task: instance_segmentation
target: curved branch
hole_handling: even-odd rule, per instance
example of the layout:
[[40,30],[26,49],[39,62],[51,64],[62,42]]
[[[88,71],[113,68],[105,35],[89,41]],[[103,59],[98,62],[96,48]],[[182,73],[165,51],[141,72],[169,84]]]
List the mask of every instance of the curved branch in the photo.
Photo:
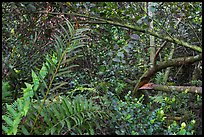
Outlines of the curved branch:
[[[141,27],[137,26],[130,25],[108,20],[97,17],[93,17],[86,15],[84,15],[76,13],[65,13],[49,12],[45,12],[41,11],[39,12],[35,12],[37,13],[54,14],[58,14],[71,15],[78,16],[82,17],[96,20],[100,21],[104,24],[109,24],[122,27],[134,30],[134,31],[138,31],[139,32],[148,34],[156,37],[167,41],[170,42],[180,45],[185,47],[190,48],[198,52],[202,52],[202,48],[198,46],[194,45],[192,45],[184,41],[180,40],[179,39],[167,36],[162,36],[164,35],[159,34],[148,29],[142,29]],[[99,24],[101,23],[99,22],[98,22]]]
[[156,64],[156,59],[162,49],[167,45],[167,41],[164,41],[162,45],[160,47],[156,52],[154,57],[153,66],[157,65]]
[[145,72],[140,78],[138,83],[136,85],[133,91],[133,97],[135,97],[139,88],[143,86],[143,85],[148,83],[153,75],[157,72],[163,69],[173,66],[178,66],[186,64],[191,64],[197,61],[203,60],[202,59],[202,54],[198,54],[200,55],[186,57],[182,57],[166,61],[159,63]]

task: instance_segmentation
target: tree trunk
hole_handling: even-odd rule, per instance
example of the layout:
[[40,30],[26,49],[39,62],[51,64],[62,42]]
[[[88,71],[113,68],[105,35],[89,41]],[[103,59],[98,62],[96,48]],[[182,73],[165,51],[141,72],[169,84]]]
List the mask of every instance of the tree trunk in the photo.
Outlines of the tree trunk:
[[[154,63],[155,49],[155,47],[154,36],[150,35],[150,45],[149,49],[150,55],[150,66],[154,67],[152,66]],[[152,4],[152,2],[147,2],[147,5],[148,9],[147,7],[148,12],[148,16],[151,18],[153,18],[153,12],[152,14],[151,10],[148,10],[151,8]],[[151,30],[152,32],[153,28],[153,20],[152,20],[149,25],[149,30]]]

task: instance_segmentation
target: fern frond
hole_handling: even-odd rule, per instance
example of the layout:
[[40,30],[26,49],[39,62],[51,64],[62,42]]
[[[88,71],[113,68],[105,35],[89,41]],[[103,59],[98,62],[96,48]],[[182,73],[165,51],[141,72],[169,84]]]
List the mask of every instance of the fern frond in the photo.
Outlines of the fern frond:
[[28,83],[25,83],[26,87],[27,88],[22,88],[23,92],[23,97],[17,99],[17,101],[16,101],[10,105],[6,104],[7,108],[7,110],[6,115],[3,115],[2,118],[5,122],[6,123],[3,123],[4,128],[3,129],[6,134],[10,135],[14,134],[15,136],[17,133],[18,126],[23,116],[27,116],[26,115],[29,109],[30,105],[30,100],[34,95],[32,87],[34,86]]
[[[66,21],[67,26],[66,26],[68,29],[61,25],[61,28],[64,33],[56,34],[55,37],[55,42],[56,42],[55,46],[57,57],[57,63],[55,68],[54,73],[52,73],[51,79],[49,82],[47,90],[40,108],[38,111],[38,114],[35,119],[33,129],[32,127],[31,134],[41,112],[46,99],[47,99],[48,95],[52,89],[55,89],[60,88],[58,87],[53,87],[53,85],[57,80],[55,80],[57,76],[68,73],[67,69],[62,68],[59,66],[62,66],[63,60],[66,55],[71,55],[71,52],[75,51],[75,50],[80,48],[84,46],[83,40],[87,39],[83,33],[89,29],[84,29],[74,30],[74,28],[71,24],[67,19],[65,19]],[[43,77],[42,78],[48,73],[44,73],[50,70],[45,70],[46,71],[41,70],[43,71],[39,74]],[[48,66],[53,64],[50,62],[46,64]],[[54,116],[53,119],[55,119]],[[66,38],[68,39],[63,39]],[[51,67],[46,67],[49,68]],[[61,84],[64,85],[66,84]],[[51,89],[52,86],[53,88]]]
[[[67,134],[81,134],[86,133],[91,134],[95,133],[93,127],[95,127],[98,120],[102,119],[105,114],[97,104],[93,104],[93,103],[92,99],[87,99],[85,96],[79,95],[72,99],[70,98],[65,96],[61,96],[59,97],[60,99],[56,101],[51,102],[51,103],[46,105],[42,110],[39,117],[43,117],[43,123],[38,119],[37,125],[41,126],[43,130],[40,131],[41,134],[50,135],[61,134],[65,132],[67,132]],[[34,112],[39,109],[39,103],[36,102],[33,106],[27,117],[28,122],[24,123],[26,130],[29,131],[29,125],[30,125],[29,121],[32,121],[35,114]],[[34,134],[38,134],[37,129],[34,129]]]

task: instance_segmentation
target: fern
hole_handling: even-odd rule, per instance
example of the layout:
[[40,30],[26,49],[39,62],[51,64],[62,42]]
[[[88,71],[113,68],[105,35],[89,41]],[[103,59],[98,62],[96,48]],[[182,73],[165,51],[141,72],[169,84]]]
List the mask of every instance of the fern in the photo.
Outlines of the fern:
[[17,129],[20,122],[23,116],[26,116],[27,113],[29,108],[30,103],[30,99],[33,97],[33,93],[32,86],[34,86],[28,83],[24,83],[26,84],[26,88],[22,88],[23,92],[23,97],[17,99],[17,101],[16,101],[10,105],[6,104],[7,110],[6,114],[2,116],[2,118],[6,123],[5,122],[2,126],[2,128],[6,134],[10,135],[12,134],[16,135],[17,133]]
[[11,91],[11,86],[10,86],[8,81],[2,81],[2,102],[7,102],[12,100],[11,97],[12,96]]
[[[61,34],[55,35],[55,42],[56,42],[55,46],[55,50],[54,54],[56,54],[56,59],[55,61],[49,58],[49,56],[47,56],[46,70],[45,68],[45,70],[49,72],[49,75],[51,75],[49,82],[47,80],[47,82],[42,79],[45,77],[40,78],[43,83],[44,87],[46,88],[46,92],[44,95],[43,99],[42,104],[41,104],[35,119],[34,122],[33,126],[30,132],[32,134],[33,131],[37,121],[39,118],[40,114],[43,109],[44,104],[50,93],[51,90],[52,92],[67,84],[68,83],[63,82],[59,82],[59,80],[57,80],[57,77],[60,76],[67,74],[71,71],[64,67],[67,67],[63,64],[66,63],[68,64],[71,60],[70,59],[73,52],[77,49],[84,46],[84,44],[83,40],[88,38],[83,33],[83,32],[89,30],[87,29],[82,29],[74,30],[74,28],[68,20],[66,18],[66,24],[68,29],[67,29],[61,25],[62,31],[58,32]],[[74,66],[69,66],[69,68],[73,67]],[[52,96],[49,97],[52,98]],[[53,128],[52,132],[54,130]]]
[[155,81],[157,84],[163,84],[164,83],[163,79],[164,75],[162,72],[159,72],[156,74]]
[[[102,119],[105,113],[100,107],[100,106],[93,103],[92,99],[88,99],[85,97],[81,95],[77,95],[74,99],[64,96],[59,96],[58,99],[46,105],[42,110],[39,117],[36,128],[34,130],[34,134],[42,134],[46,135],[65,134],[83,134],[85,133],[90,134],[94,134],[94,130],[93,127],[95,127],[98,123],[100,119]],[[31,110],[28,115],[26,122],[27,120],[27,122],[22,125],[21,126],[22,131],[25,135],[30,129],[30,121],[34,121],[35,113],[39,108],[39,104],[38,103],[34,103]]]
[[[46,63],[44,63],[38,74],[32,70],[32,74],[33,82],[32,84],[26,83],[26,88],[22,88],[23,92],[23,97],[19,98],[11,105],[7,105],[7,114],[2,116],[5,123],[3,123],[2,128],[6,134],[10,135],[11,134],[17,134],[19,124],[24,117],[26,117],[31,103],[31,97],[32,99],[35,93],[38,102],[43,102],[40,104],[38,104],[38,108],[32,117],[33,118],[30,124],[30,131],[20,125],[23,133],[26,134],[31,134],[36,127],[36,123],[39,118],[45,102],[50,101],[47,98],[50,93],[50,91],[54,91],[58,89],[62,86],[66,85],[66,83],[57,81],[57,76],[61,76],[69,73],[70,68],[75,67],[70,65],[68,70],[64,64],[67,63],[67,64],[72,60],[71,56],[74,52],[77,49],[84,46],[83,42],[87,37],[82,33],[88,29],[82,29],[74,30],[74,28],[68,20],[65,20],[68,28],[68,32],[62,25],[61,27],[64,32],[60,32],[60,34],[55,36],[56,41],[55,48],[56,51],[53,51],[52,55],[50,54],[46,55]],[[53,126],[51,122],[49,125],[52,125],[51,129],[49,130],[51,134],[55,133],[56,126],[60,125]],[[49,110],[47,113],[52,113],[50,112],[58,113],[57,109],[53,106],[51,106],[52,111]],[[50,115],[55,123],[62,117],[57,117],[53,115]],[[77,119],[73,118],[73,120],[79,124],[81,119]],[[39,90],[43,99],[42,101],[38,96]],[[73,108],[75,111],[79,110],[79,105],[76,110],[76,107]],[[40,133],[40,131],[35,131],[36,134]],[[44,94],[44,88],[47,91]],[[64,125],[64,122],[60,123]],[[52,98],[52,96],[49,97]],[[50,80],[49,78],[50,75]]]

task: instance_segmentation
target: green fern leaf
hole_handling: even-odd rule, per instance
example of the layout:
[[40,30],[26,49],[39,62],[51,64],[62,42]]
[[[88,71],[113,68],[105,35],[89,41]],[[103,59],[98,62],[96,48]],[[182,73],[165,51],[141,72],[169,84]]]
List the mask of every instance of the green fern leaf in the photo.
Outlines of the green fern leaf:
[[51,135],[53,135],[55,133],[56,129],[56,127],[52,127],[51,130]]
[[72,104],[71,104],[69,100],[68,102],[68,98],[67,100],[64,96],[62,99],[66,106],[68,111],[72,116],[73,113]]
[[39,73],[42,78],[44,79],[48,72],[48,71],[44,63],[43,64],[43,65]]
[[68,82],[59,82],[61,83],[56,83],[54,88],[49,91],[54,91],[63,86],[69,84]]
[[21,111],[22,116],[26,116],[27,113],[29,109],[30,105],[30,99],[28,98],[26,99],[24,99],[23,102],[24,105],[23,106],[22,113]]
[[7,109],[9,113],[10,114],[14,117],[16,117],[18,114],[13,108],[11,105],[6,104]]
[[73,65],[69,66],[65,68],[59,69],[59,72],[62,72],[70,70],[72,68],[80,66],[78,65]]
[[30,134],[24,125],[21,126],[22,132],[25,136],[26,135],[30,135]]
[[[77,55],[73,57],[70,57],[61,63],[61,65],[67,64],[71,61],[75,60],[77,58],[83,57],[83,55]],[[61,67],[59,71],[62,71],[62,69]]]
[[68,130],[71,130],[71,124],[69,120],[70,119],[65,119],[67,126]]
[[65,39],[67,39],[65,38],[70,39],[69,34],[69,32],[60,24],[59,24],[65,33],[67,35],[63,35],[63,33],[60,35],[65,36],[63,38]]
[[61,116],[57,109],[57,108],[56,104],[54,104],[51,106],[55,116],[60,122],[61,118],[60,116]]
[[[9,132],[9,131],[8,127],[7,127],[3,125],[2,126],[2,130],[7,133]],[[3,118],[3,117],[2,116],[2,118]]]
[[73,37],[74,33],[74,28],[72,24],[65,18],[66,22],[67,25],[69,29],[68,28],[70,36],[71,37]]
[[18,126],[21,120],[21,115],[19,113],[18,115],[15,119],[13,123],[13,127],[12,131],[14,135],[16,135]]
[[32,71],[32,77],[34,85],[34,86],[33,90],[36,91],[37,91],[38,88],[40,84],[39,79],[33,70]]
[[70,117],[74,122],[76,126],[78,123],[77,117],[75,116],[70,116]]
[[2,119],[5,120],[8,125],[11,126],[13,125],[13,122],[11,118],[5,115],[4,116],[3,114]]
[[25,98],[29,98],[33,96],[34,94],[32,89],[33,85],[30,84],[25,82],[26,88],[20,88],[22,89],[24,94],[23,97]]
[[57,62],[57,57],[55,57],[54,52],[52,56],[49,54],[46,56],[46,61],[45,65],[47,68],[48,71],[49,69],[49,73],[52,74],[54,70],[55,68],[56,70],[56,65],[58,61]]
[[63,51],[63,49],[66,49],[66,47],[62,39],[57,35],[55,35],[57,47],[58,48],[58,52],[56,52],[60,54],[58,55],[60,55],[58,59],[61,58]]

